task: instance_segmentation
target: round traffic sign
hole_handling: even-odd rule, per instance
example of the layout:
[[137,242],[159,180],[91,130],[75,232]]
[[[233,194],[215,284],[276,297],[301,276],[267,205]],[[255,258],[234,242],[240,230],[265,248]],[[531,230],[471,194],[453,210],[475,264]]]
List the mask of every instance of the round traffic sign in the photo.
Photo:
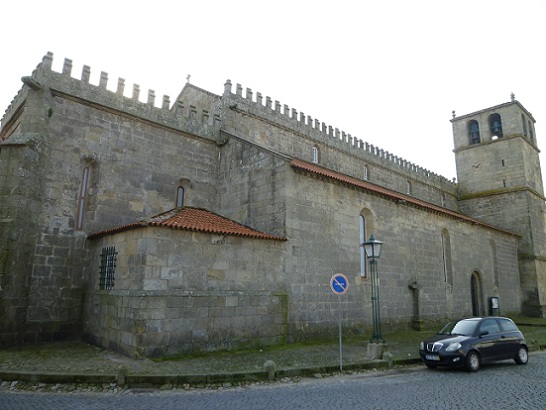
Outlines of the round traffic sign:
[[340,273],[335,273],[332,277],[330,281],[330,286],[333,293],[340,295],[345,293],[346,291],[347,293],[348,285],[348,280],[346,276]]

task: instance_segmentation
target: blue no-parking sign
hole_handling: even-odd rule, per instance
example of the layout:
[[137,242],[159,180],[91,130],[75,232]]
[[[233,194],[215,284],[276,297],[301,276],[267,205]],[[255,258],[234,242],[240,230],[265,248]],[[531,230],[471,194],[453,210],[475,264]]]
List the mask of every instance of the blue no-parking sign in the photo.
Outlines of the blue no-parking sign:
[[330,281],[330,286],[333,293],[340,295],[346,293],[348,288],[348,280],[346,276],[340,273],[335,273],[332,277]]
[[332,277],[330,281],[330,285],[332,292],[338,295],[339,307],[339,332],[340,364],[340,371],[344,370],[343,369],[342,360],[342,336],[341,313],[341,297],[339,296],[347,292],[348,288],[348,280],[346,276],[340,273],[335,273]]

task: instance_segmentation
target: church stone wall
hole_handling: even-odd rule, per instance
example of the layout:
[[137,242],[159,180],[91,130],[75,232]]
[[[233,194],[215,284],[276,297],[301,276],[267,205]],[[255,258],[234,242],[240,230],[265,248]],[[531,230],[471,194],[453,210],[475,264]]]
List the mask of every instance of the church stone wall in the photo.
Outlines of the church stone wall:
[[[0,244],[8,250],[0,254],[0,285],[14,296],[0,302],[2,338],[11,342],[57,340],[84,333],[88,340],[134,355],[157,355],[332,337],[336,335],[340,299],[343,311],[343,327],[354,335],[368,332],[372,322],[369,278],[360,277],[359,215],[365,212],[370,233],[385,244],[379,267],[382,321],[386,324],[406,325],[416,318],[438,319],[471,314],[470,278],[473,273],[479,277],[483,313],[489,296],[499,296],[502,312],[518,311],[520,303],[517,249],[519,237],[469,220],[415,204],[290,166],[293,158],[311,162],[312,147],[319,148],[319,166],[362,180],[367,166],[369,183],[405,194],[409,182],[412,188],[409,196],[457,211],[459,206],[453,182],[248,89],[245,98],[239,84],[233,94],[228,81],[221,97],[187,84],[175,103],[164,95],[162,107],[155,107],[155,94],[150,89],[147,102],[139,102],[140,88],[135,84],[132,97],[124,97],[124,80],[118,80],[116,92],[107,90],[108,75],[102,71],[98,85],[89,84],[90,67],[83,67],[81,81],[71,77],[71,60],[65,60],[62,73],[51,71],[52,56],[48,54],[4,116],[0,157],[0,223],[9,230],[0,232]],[[173,208],[178,184],[185,187],[185,204],[210,210],[261,231],[288,238],[286,242],[243,239],[209,234],[143,228],[88,240],[87,234],[119,227]],[[116,245],[119,259],[114,290],[98,290],[99,255],[103,246]],[[90,181],[82,231],[76,227],[83,167],[90,169]],[[329,288],[330,277],[339,271],[350,279],[350,291],[339,299]],[[450,233],[451,274],[444,273],[442,232]],[[15,251],[13,241],[24,242]]]
[[291,172],[286,158],[275,154],[265,149],[235,138],[230,138],[222,148],[220,153],[218,186],[219,198],[218,208],[224,216],[269,234],[284,237],[286,233],[285,225],[286,219],[285,193],[287,188],[287,173]]
[[291,157],[295,157],[311,162],[311,151],[313,146],[319,149],[320,163],[329,168],[360,179],[364,179],[364,166],[368,167],[371,182],[399,192],[406,193],[408,181],[412,186],[412,195],[420,199],[454,210],[458,210],[454,183],[389,152],[383,150],[300,112],[251,90],[247,88],[243,97],[243,88],[238,84],[233,94],[231,81],[227,81],[222,99],[224,113],[222,119],[222,131],[229,134]]
[[[51,56],[47,55],[31,77],[23,79],[26,85],[2,120],[2,168],[14,176],[5,179],[4,195],[1,202],[6,221],[12,221],[3,241],[6,245],[3,258],[7,266],[0,285],[14,295],[1,299],[10,323],[2,324],[10,340],[44,341],[74,338],[81,333],[82,293],[88,282],[87,276],[89,261],[86,235],[95,231],[116,227],[174,207],[176,187],[180,179],[189,181],[186,194],[187,204],[211,208],[216,200],[215,177],[214,115],[209,117],[194,110],[185,112],[183,103],[175,104],[172,111],[167,107],[155,108],[151,93],[147,103],[138,102],[138,88],[133,89],[133,99],[121,95],[123,83],[118,83],[118,93],[106,90],[107,74],[101,73],[101,83],[97,86],[89,84],[89,67],[84,67],[81,81],[70,77],[71,63],[66,59],[62,74],[51,71]],[[91,170],[83,230],[75,229],[83,169],[86,165]],[[195,138],[176,129],[181,125],[192,131],[199,131],[201,138]],[[10,244],[15,238],[18,244],[15,256]],[[19,157],[13,149],[23,152]]]
[[36,135],[26,135],[0,145],[0,346],[7,346],[22,343],[25,338],[23,330],[27,321],[27,316],[33,259],[27,256],[32,254],[37,227],[31,217],[36,208],[41,197],[32,181],[40,181],[40,175],[32,171],[33,160],[35,162],[40,144],[40,138]]
[[[366,331],[371,324],[370,280],[360,278],[359,239],[359,214],[363,208],[370,211],[374,237],[384,242],[382,255],[378,265],[380,282],[382,320],[386,323],[410,323],[414,313],[413,294],[409,284],[415,283],[419,289],[419,316],[429,320],[467,315],[471,312],[470,277],[474,271],[479,272],[484,292],[483,312],[487,313],[485,301],[490,296],[500,296],[506,311],[518,311],[520,297],[512,291],[518,287],[518,269],[515,248],[517,241],[516,237],[423,211],[335,183],[317,180],[308,175],[294,175],[287,193],[287,223],[289,266],[291,276],[289,296],[290,333],[295,339],[316,337],[332,331],[336,318],[337,298],[329,288],[329,280],[333,273],[342,273],[350,278],[350,289],[342,298],[346,317],[344,324],[356,333]],[[444,277],[441,238],[442,229],[447,229],[451,236],[452,267],[453,275],[452,283],[448,283]],[[494,264],[490,241],[494,241],[497,245],[496,260]],[[494,286],[495,265],[500,276],[498,286]]]
[[[281,262],[284,252],[283,242],[222,236],[161,228],[146,227],[122,232],[103,238],[93,240],[92,280],[86,303],[85,338],[98,344],[135,356],[173,355],[191,352],[253,347],[281,343],[286,340],[286,294],[282,291],[284,279]],[[115,246],[117,253],[114,290],[98,290],[100,252],[103,246]]]

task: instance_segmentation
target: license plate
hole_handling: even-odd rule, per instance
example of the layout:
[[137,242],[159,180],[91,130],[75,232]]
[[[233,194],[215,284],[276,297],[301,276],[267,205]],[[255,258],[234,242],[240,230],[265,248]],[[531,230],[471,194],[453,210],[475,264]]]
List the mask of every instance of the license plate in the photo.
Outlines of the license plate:
[[428,360],[433,361],[440,361],[440,357],[435,355],[427,355],[424,357]]

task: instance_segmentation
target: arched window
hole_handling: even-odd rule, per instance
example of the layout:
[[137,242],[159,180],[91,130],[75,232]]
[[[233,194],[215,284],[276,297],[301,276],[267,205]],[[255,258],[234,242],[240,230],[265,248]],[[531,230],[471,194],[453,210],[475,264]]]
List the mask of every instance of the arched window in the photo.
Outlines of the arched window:
[[472,313],[473,316],[480,316],[483,314],[482,297],[482,292],[480,276],[479,272],[474,271],[471,276],[470,282],[471,291]]
[[312,162],[315,163],[319,163],[319,150],[317,146],[313,146],[312,149]]
[[360,231],[359,239],[360,255],[360,274],[362,278],[368,278],[368,264],[363,243],[367,241],[370,233],[373,233],[373,222],[372,213],[367,209],[363,209],[359,215]]
[[446,206],[446,195],[445,193],[441,193],[441,206],[444,207]]
[[369,180],[369,170],[367,166],[364,166],[363,171],[363,179],[367,181]]
[[451,255],[451,249],[449,232],[445,229],[443,229],[441,234],[442,256],[443,266],[444,282],[448,283],[449,285],[453,285],[452,260]]
[[493,282],[495,287],[498,287],[499,283],[499,274],[497,264],[497,258],[496,245],[494,241],[490,239],[491,258],[493,266]]
[[361,214],[360,217],[360,267],[361,265],[360,273],[361,277],[366,278],[367,276],[367,270],[368,270],[364,246],[362,245],[367,239],[367,231],[366,220],[365,216]]
[[90,174],[90,168],[87,166],[85,166],[82,171],[82,175],[81,180],[78,201],[78,205],[76,225],[76,229],[80,231],[83,227],[84,217],[85,210],[87,205],[88,189]]
[[407,195],[411,195],[412,193],[412,185],[410,181],[406,181],[406,193]]
[[529,136],[530,140],[534,143],[534,137],[533,128],[531,122],[532,121],[528,121],[529,132]]
[[502,138],[503,136],[503,132],[501,119],[500,114],[496,113],[491,115],[490,115],[488,120],[491,134],[492,139],[493,138],[497,137],[498,138]]
[[523,128],[523,132],[524,136],[527,136],[527,120],[526,122],[525,117],[522,113],[521,115],[522,124]]
[[478,121],[472,120],[468,123],[468,128],[470,144],[479,144],[481,141],[479,127]]
[[183,186],[178,186],[176,192],[176,202],[175,207],[178,208],[184,206],[184,196],[185,190]]

